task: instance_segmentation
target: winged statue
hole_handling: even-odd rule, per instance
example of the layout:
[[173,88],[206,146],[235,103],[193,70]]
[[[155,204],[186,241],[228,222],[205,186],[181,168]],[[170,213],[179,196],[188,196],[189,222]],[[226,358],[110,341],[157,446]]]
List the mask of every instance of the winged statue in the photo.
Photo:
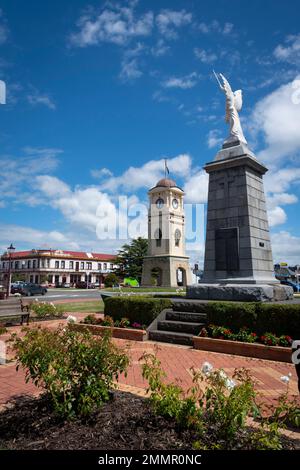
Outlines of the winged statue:
[[230,126],[230,134],[228,138],[224,141],[224,144],[232,144],[241,143],[248,144],[244,136],[240,121],[239,114],[238,114],[242,108],[242,90],[238,90],[233,92],[229,83],[223,74],[219,74],[217,75],[214,71],[214,74],[217,80],[221,90],[225,93],[226,99],[226,107],[225,120]]

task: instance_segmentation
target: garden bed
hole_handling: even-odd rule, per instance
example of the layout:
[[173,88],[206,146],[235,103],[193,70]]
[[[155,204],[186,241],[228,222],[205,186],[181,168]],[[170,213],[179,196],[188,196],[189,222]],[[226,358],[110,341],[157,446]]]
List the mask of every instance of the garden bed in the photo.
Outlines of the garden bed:
[[[113,399],[106,403],[88,420],[75,420],[69,421],[61,420],[52,412],[48,400],[43,396],[37,399],[29,397],[19,397],[4,411],[0,412],[0,448],[4,450],[151,450],[192,450],[197,434],[191,430],[181,430],[174,420],[155,415],[146,399],[136,396],[130,393],[117,391],[113,393]],[[232,440],[228,445],[228,449],[253,449],[250,437],[253,429],[249,427],[238,432],[237,438]],[[283,449],[292,450],[299,449],[300,445],[298,441],[282,436],[281,440]],[[210,431],[204,445],[210,446],[212,441],[216,439],[214,427],[208,424]]]
[[114,327],[97,325],[69,323],[68,326],[72,329],[78,331],[88,331],[94,335],[102,336],[106,331],[110,331],[112,333],[112,337],[122,339],[137,341],[143,341],[147,339],[147,333],[144,329],[124,328]]
[[193,336],[193,344],[195,349],[210,351],[229,354],[251,357],[276,361],[291,363],[291,354],[292,356],[291,348],[278,346],[268,346],[256,343],[250,343],[220,339],[203,337]]

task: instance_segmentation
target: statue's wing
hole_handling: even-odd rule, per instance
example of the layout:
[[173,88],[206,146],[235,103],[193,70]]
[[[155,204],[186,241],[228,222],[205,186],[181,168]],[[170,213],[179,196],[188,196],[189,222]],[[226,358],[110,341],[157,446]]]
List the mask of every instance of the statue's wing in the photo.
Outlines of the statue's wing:
[[242,91],[240,90],[238,90],[234,92],[234,104],[237,111],[239,112],[242,108],[243,101],[242,100]]
[[221,79],[223,86],[225,92],[227,97],[228,97],[232,94],[232,90],[230,85],[229,83],[223,74],[220,73],[219,75]]

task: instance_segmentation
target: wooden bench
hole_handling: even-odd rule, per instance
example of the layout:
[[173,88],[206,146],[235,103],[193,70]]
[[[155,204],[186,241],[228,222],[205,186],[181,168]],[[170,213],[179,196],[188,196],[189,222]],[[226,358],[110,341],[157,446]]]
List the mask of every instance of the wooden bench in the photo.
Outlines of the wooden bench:
[[30,309],[30,303],[25,301],[21,298],[10,298],[5,300],[0,300],[0,324],[2,318],[5,319],[17,318],[20,317],[20,323],[22,326],[25,321],[29,325]]

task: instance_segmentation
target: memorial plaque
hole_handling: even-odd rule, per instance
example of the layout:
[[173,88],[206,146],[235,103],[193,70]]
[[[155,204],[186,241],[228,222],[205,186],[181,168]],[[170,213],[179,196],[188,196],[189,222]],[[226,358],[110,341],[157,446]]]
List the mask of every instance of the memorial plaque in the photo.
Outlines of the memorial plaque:
[[238,228],[231,228],[217,229],[215,233],[215,245],[216,267],[216,271],[225,271],[230,272],[239,270],[239,255],[238,232]]

